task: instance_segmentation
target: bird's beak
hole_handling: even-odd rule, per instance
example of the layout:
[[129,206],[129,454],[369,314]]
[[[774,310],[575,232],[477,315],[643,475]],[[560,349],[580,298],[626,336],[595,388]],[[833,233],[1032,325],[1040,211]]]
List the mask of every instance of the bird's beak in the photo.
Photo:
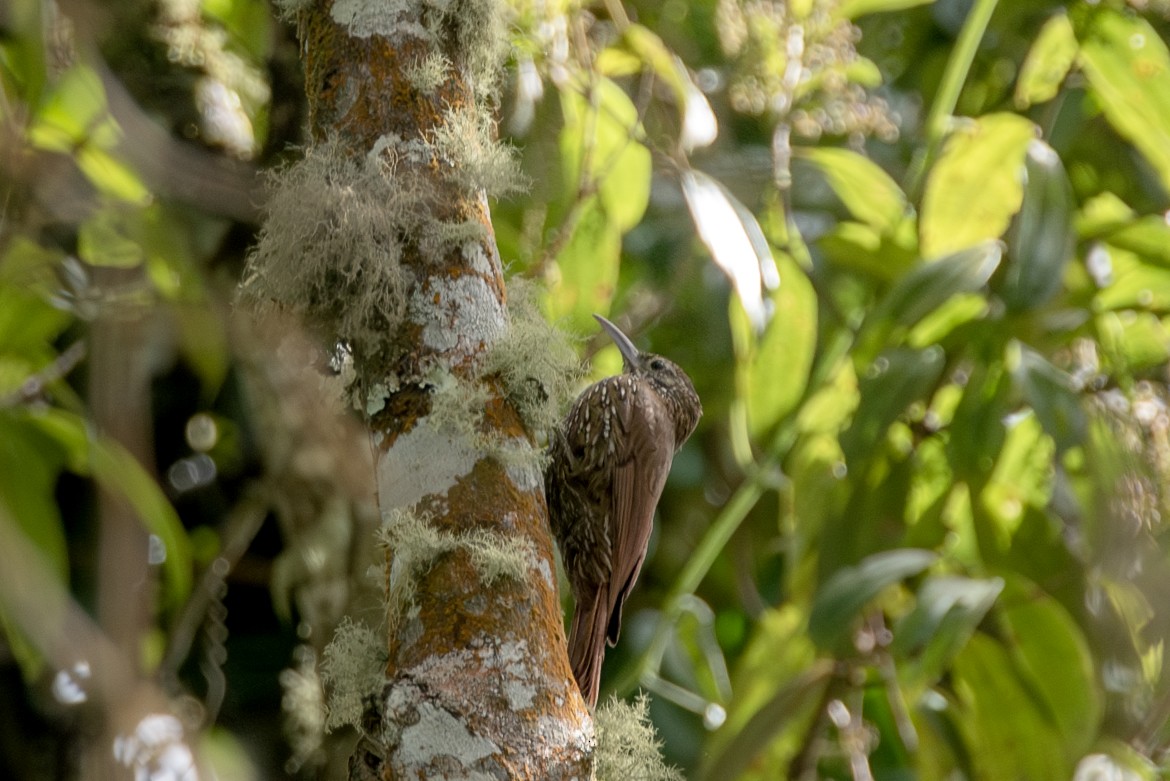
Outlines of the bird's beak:
[[601,315],[593,314],[594,317],[615,343],[622,355],[627,366],[636,368],[639,364],[638,358],[639,352],[633,343],[617,326]]

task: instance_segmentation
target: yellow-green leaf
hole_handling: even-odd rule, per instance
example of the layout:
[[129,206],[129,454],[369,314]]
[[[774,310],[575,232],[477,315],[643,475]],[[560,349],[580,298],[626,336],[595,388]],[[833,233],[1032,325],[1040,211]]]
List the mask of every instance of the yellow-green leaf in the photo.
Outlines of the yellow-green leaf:
[[1029,143],[1037,137],[1037,129],[1033,123],[1017,114],[1000,113],[961,123],[949,136],[939,159],[930,172],[925,186],[920,223],[922,257],[931,259],[962,250],[986,240],[999,238],[1004,234],[1023,200],[1024,158]]
[[[564,127],[559,137],[567,197],[572,202],[583,192],[596,191],[602,208],[613,223],[623,234],[640,221],[649,202],[652,161],[648,148],[637,139],[641,132],[637,109],[626,93],[611,79],[601,77],[589,89],[591,94],[587,96],[569,88],[561,92]],[[582,176],[582,165],[587,168]]]
[[776,258],[782,284],[771,293],[774,313],[752,354],[740,364],[741,390],[745,397],[750,431],[755,436],[760,436],[793,411],[804,393],[816,349],[817,337],[817,304],[816,293],[804,272],[787,254],[779,253]]
[[1080,65],[1087,78],[1091,93],[1097,98],[1108,120],[1120,134],[1132,142],[1156,170],[1165,188],[1170,190],[1170,52],[1156,30],[1141,16],[1123,14],[1112,9],[1102,8],[1090,16],[1080,33]]
[[1055,97],[1075,60],[1078,47],[1073,27],[1067,15],[1062,11],[1052,16],[1044,25],[1029,51],[1020,72],[1015,91],[1015,105],[1022,109],[1037,103],[1043,103]]
[[908,212],[908,203],[905,195],[892,178],[873,161],[849,149],[830,147],[802,147],[794,150],[795,156],[809,161],[821,171],[832,190],[856,219],[886,235],[893,233]]

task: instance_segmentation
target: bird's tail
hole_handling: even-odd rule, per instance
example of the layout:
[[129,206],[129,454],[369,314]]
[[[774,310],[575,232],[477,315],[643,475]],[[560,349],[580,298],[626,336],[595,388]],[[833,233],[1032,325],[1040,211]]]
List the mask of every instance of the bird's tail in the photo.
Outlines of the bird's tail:
[[572,622],[568,643],[569,657],[572,669],[582,695],[589,706],[595,706],[599,695],[601,668],[604,657],[608,617],[603,596],[600,592],[587,602],[578,602]]

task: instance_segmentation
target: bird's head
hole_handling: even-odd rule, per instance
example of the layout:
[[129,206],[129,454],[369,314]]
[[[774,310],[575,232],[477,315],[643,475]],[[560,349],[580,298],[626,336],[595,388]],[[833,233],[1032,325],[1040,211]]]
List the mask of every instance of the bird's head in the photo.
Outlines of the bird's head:
[[645,379],[657,393],[675,409],[676,421],[679,425],[679,444],[689,436],[701,415],[701,405],[691,379],[677,364],[657,354],[639,351],[627,335],[605,317],[595,314],[595,318],[615,343],[623,357],[623,372]]

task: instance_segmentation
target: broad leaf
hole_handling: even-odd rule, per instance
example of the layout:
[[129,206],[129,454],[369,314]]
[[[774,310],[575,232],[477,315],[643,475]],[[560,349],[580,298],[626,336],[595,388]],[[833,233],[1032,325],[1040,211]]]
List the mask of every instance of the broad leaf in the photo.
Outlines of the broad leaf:
[[1080,404],[1078,390],[1072,377],[1051,364],[1035,351],[1016,342],[1009,354],[1009,362],[1017,386],[1034,411],[1045,432],[1053,437],[1058,449],[1062,451],[1082,443],[1086,432],[1086,421],[1084,412]]
[[1074,255],[1076,238],[1073,226],[1073,194],[1060,159],[1052,148],[1040,141],[1034,141],[1029,145],[1025,168],[1027,178],[1022,205],[1016,220],[1009,247],[1009,256],[1000,293],[1010,309],[1023,311],[1042,306],[1050,300],[1062,287],[1064,266]]
[[928,568],[937,560],[937,555],[930,551],[915,549],[900,549],[873,554],[854,566],[838,570],[821,588],[814,601],[809,619],[809,636],[818,647],[825,650],[834,650],[851,636],[855,619],[866,605],[889,586]]
[[817,300],[815,290],[802,269],[788,255],[782,254],[777,257],[782,284],[771,293],[774,314],[749,356],[744,357],[739,364],[740,391],[746,400],[749,426],[753,435],[760,436],[793,411],[804,393],[815,353],[817,340]]
[[1078,28],[1081,47],[1079,63],[1088,80],[1091,92],[1100,104],[1109,122],[1141,151],[1160,176],[1163,187],[1170,191],[1170,53],[1158,32],[1143,18],[1135,14],[1124,14],[1111,8],[1100,8],[1094,10]]
[[1018,107],[1023,108],[1050,100],[1057,94],[1076,58],[1078,48],[1073,26],[1065,12],[1059,10],[1042,27],[1025,60],[1016,83],[1015,102]]
[[931,170],[926,182],[919,224],[922,256],[928,258],[944,256],[1003,235],[1020,206],[1023,195],[1023,163],[1028,146],[1037,136],[1037,128],[1028,120],[1015,114],[999,113],[960,123],[950,134],[940,157]]
[[[595,191],[608,218],[623,233],[641,221],[649,201],[651,172],[651,153],[638,139],[641,132],[637,110],[627,94],[613,80],[601,78],[592,86],[589,96],[567,89],[561,91],[561,103],[564,116],[564,126],[560,136],[560,143],[567,199],[575,201],[584,185],[584,195]],[[588,168],[582,176],[582,164]]]

